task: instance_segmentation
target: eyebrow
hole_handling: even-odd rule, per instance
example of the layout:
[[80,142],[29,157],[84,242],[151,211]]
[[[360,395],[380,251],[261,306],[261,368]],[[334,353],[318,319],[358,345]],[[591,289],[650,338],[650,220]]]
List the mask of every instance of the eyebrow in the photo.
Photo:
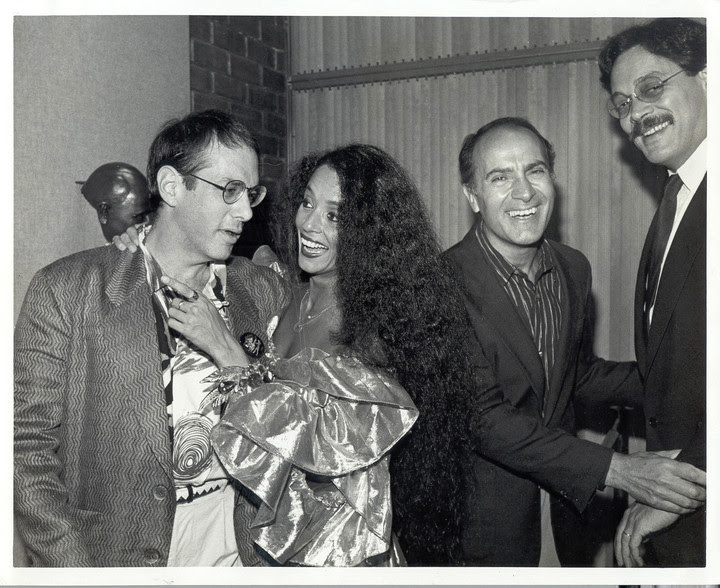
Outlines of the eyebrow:
[[539,167],[543,167],[548,168],[549,166],[545,161],[541,160],[536,160],[536,161],[529,164],[525,169],[526,171],[529,170]]
[[[305,193],[304,195],[308,193],[309,192],[311,196],[315,197],[315,193],[309,185],[305,187]],[[339,207],[340,203],[339,201],[328,201],[327,204],[331,206]]]
[[654,70],[646,73],[638,77],[634,82],[636,84],[641,81],[649,77],[657,77],[661,79],[662,79],[668,75],[658,70]]
[[[634,91],[634,87],[639,83],[645,79],[649,77],[654,77],[658,78],[663,79],[668,75],[660,71],[655,70],[646,73],[638,77],[633,80],[633,87],[632,91]],[[630,95],[616,90],[613,92],[612,96],[618,95],[622,95],[628,97]]]
[[514,168],[494,168],[485,174],[484,179],[488,179],[491,175],[498,173],[508,173],[514,170],[512,169]]
[[[504,168],[495,168],[489,171],[483,178],[487,179],[492,175],[498,173],[509,173],[514,171],[514,167],[508,167]],[[548,164],[542,160],[536,160],[526,165],[523,171],[527,171],[538,167],[542,167],[549,168]]]

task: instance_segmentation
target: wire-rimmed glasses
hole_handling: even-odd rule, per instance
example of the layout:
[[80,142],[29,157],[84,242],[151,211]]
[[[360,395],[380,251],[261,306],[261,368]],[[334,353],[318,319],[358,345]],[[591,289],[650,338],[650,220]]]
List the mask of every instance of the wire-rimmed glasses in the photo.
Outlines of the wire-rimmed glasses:
[[649,103],[656,102],[663,95],[665,84],[674,77],[685,71],[682,69],[663,80],[656,76],[648,76],[642,79],[635,85],[633,93],[629,96],[616,92],[609,99],[607,105],[609,114],[615,118],[620,119],[624,118],[629,114],[633,100],[637,99],[643,102]]
[[258,206],[264,198],[267,192],[266,186],[260,185],[249,187],[241,180],[231,180],[224,186],[217,184],[206,179],[191,173],[188,173],[184,175],[190,176],[209,184],[222,191],[222,196],[225,203],[229,205],[233,204],[241,198],[244,192],[247,192],[250,207]]

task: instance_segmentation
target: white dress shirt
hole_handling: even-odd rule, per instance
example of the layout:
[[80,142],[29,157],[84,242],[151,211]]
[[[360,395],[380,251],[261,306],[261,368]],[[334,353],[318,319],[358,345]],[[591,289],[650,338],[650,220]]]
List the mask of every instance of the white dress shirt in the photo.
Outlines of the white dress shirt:
[[[677,203],[673,225],[663,256],[658,284],[659,288],[665,261],[680,223],[707,171],[707,139],[705,139],[688,159],[677,171],[683,183],[677,195]],[[649,310],[648,317],[648,326],[652,321],[654,306]],[[673,175],[670,171],[668,175]]]

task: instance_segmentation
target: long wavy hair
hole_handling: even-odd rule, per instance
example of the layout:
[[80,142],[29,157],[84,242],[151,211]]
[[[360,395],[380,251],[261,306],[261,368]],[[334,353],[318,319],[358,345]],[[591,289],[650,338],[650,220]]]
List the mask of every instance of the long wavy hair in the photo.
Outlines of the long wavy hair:
[[460,522],[466,486],[461,465],[472,384],[470,364],[464,341],[468,331],[465,309],[452,280],[450,270],[441,259],[439,246],[420,194],[405,170],[386,153],[375,146],[355,144],[324,153],[306,156],[293,167],[286,196],[279,202],[275,238],[279,253],[300,281],[307,278],[299,269],[294,217],[310,178],[317,168],[326,164],[338,174],[342,197],[339,206],[337,274],[336,294],[342,318],[340,330],[334,334],[335,341],[366,362],[388,370],[400,381],[419,409],[419,420],[393,453],[391,469],[394,522],[393,526],[410,565],[448,565],[460,562]]

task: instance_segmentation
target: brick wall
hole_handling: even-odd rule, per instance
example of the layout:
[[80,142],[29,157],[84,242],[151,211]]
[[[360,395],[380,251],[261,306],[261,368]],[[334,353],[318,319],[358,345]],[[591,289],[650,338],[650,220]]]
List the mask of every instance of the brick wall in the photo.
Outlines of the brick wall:
[[[216,108],[235,114],[246,124],[259,142],[261,154],[260,168],[261,182],[269,188],[266,200],[273,198],[281,187],[287,168],[287,92],[286,88],[288,31],[288,18],[280,16],[252,17],[248,16],[190,16],[190,75],[192,106],[193,110]],[[258,245],[271,242],[267,226],[269,202],[264,202],[254,210],[253,220],[245,226],[242,238],[234,253],[249,256]]]

